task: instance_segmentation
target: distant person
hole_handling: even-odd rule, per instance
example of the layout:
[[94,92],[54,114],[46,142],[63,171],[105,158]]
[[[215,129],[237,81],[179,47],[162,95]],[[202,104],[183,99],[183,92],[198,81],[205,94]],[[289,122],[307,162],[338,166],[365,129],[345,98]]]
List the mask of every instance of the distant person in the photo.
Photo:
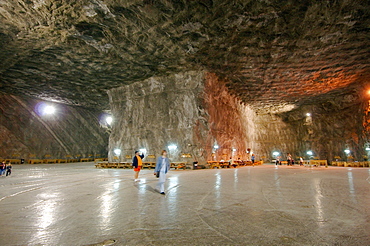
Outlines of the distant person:
[[276,159],[275,164],[276,166],[280,164],[281,166],[280,157],[281,156],[277,156]]
[[6,176],[10,176],[12,171],[12,164],[9,162],[6,167]]
[[303,158],[301,156],[300,158],[300,162],[299,160],[300,166],[303,166],[304,162]]
[[3,175],[6,169],[6,165],[4,161],[0,164],[0,176],[4,176]]
[[135,156],[133,157],[133,161],[132,165],[134,168],[135,173],[134,177],[134,181],[139,181],[138,177],[139,175],[139,173],[142,167],[142,159],[144,158],[144,154],[139,152],[140,151],[135,151]]
[[227,168],[230,168],[232,166],[233,162],[232,157],[230,157],[227,163],[228,163]]
[[164,185],[166,178],[166,173],[169,171],[170,167],[170,162],[167,156],[167,151],[165,150],[163,150],[161,154],[162,155],[157,158],[156,166],[153,174],[160,178],[157,184],[157,190],[161,193],[159,194],[165,195],[164,189]]
[[253,153],[251,157],[252,165],[254,165],[255,161],[255,155]]
[[287,164],[289,167],[292,163],[292,157],[290,153],[288,153],[287,156]]

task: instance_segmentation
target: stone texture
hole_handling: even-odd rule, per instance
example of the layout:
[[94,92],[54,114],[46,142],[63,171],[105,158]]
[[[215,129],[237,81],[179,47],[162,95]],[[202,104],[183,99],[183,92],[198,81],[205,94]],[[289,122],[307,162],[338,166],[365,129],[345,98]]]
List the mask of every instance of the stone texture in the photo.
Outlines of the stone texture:
[[108,109],[107,89],[142,81],[153,76],[165,76],[169,74],[202,68],[215,74],[227,82],[228,88],[244,102],[262,107],[273,106],[286,102],[296,104],[311,102],[318,93],[328,98],[346,93],[349,85],[355,86],[369,80],[369,45],[370,7],[368,1],[350,0],[330,1],[246,1],[242,0],[224,1],[193,1],[83,0],[79,1],[23,0],[3,0],[0,5],[0,26],[1,58],[0,71],[1,90],[14,94],[24,94],[44,99],[50,99],[69,104]]
[[32,159],[41,159],[46,155],[50,155],[49,159],[56,158],[61,158],[65,159],[66,155],[86,157],[98,154],[102,156],[107,156],[108,132],[99,125],[99,113],[89,110],[58,104],[54,104],[57,110],[55,115],[48,115],[42,116],[37,113],[38,105],[46,102],[33,99],[0,94],[0,157],[18,159],[22,158],[27,159],[31,156]]

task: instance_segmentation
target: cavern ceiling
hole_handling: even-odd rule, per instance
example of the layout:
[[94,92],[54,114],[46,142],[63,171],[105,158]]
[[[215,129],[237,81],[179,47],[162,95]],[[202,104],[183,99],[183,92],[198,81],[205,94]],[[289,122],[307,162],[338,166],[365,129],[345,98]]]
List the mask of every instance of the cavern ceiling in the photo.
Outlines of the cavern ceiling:
[[309,103],[318,98],[336,97],[357,86],[370,81],[370,1],[359,0],[317,1],[287,0],[228,0],[197,0],[81,0],[77,1],[61,0],[1,0],[0,5],[0,87],[2,92],[18,95],[24,95],[71,104],[102,109],[109,108],[106,90],[156,76],[160,76],[181,71],[202,69],[212,72],[224,79],[231,91],[246,103],[263,106],[284,103]]

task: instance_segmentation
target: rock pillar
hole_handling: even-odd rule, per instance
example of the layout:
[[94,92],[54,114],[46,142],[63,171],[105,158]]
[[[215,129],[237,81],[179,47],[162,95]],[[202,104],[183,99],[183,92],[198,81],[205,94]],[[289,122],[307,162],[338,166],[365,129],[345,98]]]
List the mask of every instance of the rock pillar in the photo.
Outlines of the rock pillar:
[[[171,161],[184,161],[190,164],[194,161],[204,164],[208,160],[228,159],[231,155],[242,158],[246,151],[249,137],[247,133],[252,130],[245,122],[251,112],[234,97],[230,95],[223,83],[215,75],[202,71],[183,72],[165,77],[155,77],[129,85],[113,89],[108,92],[110,99],[111,111],[114,118],[109,144],[109,161],[131,161],[134,151],[140,149],[146,149],[147,161],[154,161],[163,148],[168,150]],[[119,149],[120,153],[114,152],[115,149]]]

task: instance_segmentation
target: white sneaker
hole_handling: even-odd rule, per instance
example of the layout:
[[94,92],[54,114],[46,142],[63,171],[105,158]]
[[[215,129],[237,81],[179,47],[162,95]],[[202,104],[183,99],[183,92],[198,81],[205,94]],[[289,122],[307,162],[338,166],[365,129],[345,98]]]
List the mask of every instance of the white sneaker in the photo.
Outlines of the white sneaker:
[[137,182],[141,180],[140,179],[136,179],[133,181]]

